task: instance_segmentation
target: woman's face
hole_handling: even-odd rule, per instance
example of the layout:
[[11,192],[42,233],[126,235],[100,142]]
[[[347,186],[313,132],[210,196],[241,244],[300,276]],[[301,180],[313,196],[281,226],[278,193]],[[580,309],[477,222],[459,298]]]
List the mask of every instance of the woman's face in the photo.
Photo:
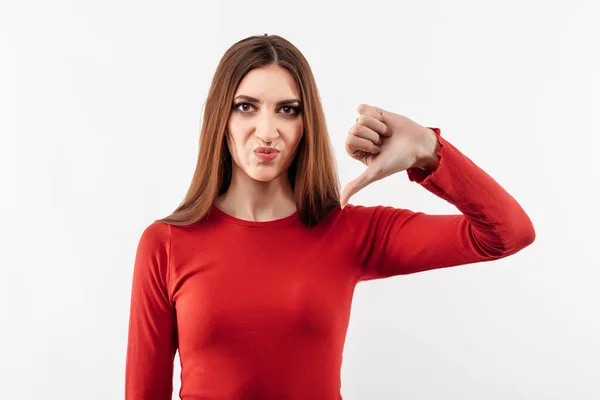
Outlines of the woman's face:
[[291,74],[285,68],[275,65],[256,68],[247,73],[240,83],[234,97],[234,102],[227,126],[227,143],[232,156],[234,173],[242,172],[254,180],[266,182],[276,179],[286,172],[293,159],[303,133],[302,107],[298,90]]

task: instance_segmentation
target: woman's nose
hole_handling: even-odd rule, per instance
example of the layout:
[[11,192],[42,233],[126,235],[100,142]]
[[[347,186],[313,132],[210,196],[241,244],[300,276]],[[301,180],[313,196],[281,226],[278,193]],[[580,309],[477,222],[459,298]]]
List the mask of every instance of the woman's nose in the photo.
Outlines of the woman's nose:
[[278,128],[277,130],[276,122],[269,116],[262,118],[258,125],[256,129],[256,137],[264,142],[271,142],[275,140],[279,135]]

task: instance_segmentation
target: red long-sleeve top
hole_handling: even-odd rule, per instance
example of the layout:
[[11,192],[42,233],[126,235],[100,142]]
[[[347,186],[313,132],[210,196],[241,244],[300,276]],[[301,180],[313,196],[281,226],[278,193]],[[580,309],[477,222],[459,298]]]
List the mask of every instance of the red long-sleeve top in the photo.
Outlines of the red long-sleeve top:
[[241,220],[225,213],[214,206],[208,218],[190,226],[178,227],[155,221],[145,229],[139,242],[134,267],[126,366],[126,400],[166,400],[172,398],[174,357],[178,349],[181,363],[180,398],[186,400],[299,399],[340,400],[342,355],[355,285],[359,282],[433,269],[498,259],[512,254],[534,242],[535,233],[531,220],[516,200],[485,172],[441,136],[439,129],[433,128],[438,138],[440,162],[434,171],[425,171],[414,168],[407,170],[409,179],[456,206],[460,213],[452,215],[432,215],[394,207],[348,205],[343,209],[335,208],[313,228],[304,227],[296,214],[277,220],[262,222]]

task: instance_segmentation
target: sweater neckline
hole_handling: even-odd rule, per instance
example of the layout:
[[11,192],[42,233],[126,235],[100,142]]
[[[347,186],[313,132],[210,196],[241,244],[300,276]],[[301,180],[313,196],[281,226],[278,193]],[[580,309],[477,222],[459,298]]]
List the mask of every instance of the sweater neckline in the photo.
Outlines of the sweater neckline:
[[211,209],[218,218],[225,220],[229,222],[244,226],[260,228],[263,227],[272,227],[289,225],[299,220],[298,212],[297,210],[292,214],[286,217],[281,218],[273,220],[265,221],[258,221],[246,220],[235,217],[227,213],[220,209],[213,203],[211,206]]

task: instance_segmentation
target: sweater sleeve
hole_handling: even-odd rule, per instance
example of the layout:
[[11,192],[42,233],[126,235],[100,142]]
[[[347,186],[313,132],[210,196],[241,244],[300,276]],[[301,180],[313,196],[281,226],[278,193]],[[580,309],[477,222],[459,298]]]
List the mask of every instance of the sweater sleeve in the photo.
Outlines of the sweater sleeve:
[[172,396],[174,358],[177,347],[177,339],[175,313],[169,296],[168,287],[170,239],[170,225],[156,221],[147,227],[142,234],[137,249],[134,266],[130,310],[125,380],[125,400],[170,400]]
[[361,267],[360,280],[368,280],[446,267],[499,259],[515,253],[532,243],[535,239],[535,230],[529,217],[513,197],[490,176],[444,138],[438,128],[431,128],[436,134],[440,146],[437,151],[440,161],[434,170],[425,171],[417,168],[408,169],[407,174],[410,181],[416,182],[432,193],[454,205],[461,213],[442,215],[434,215],[386,206],[363,206],[347,205],[344,209]]

